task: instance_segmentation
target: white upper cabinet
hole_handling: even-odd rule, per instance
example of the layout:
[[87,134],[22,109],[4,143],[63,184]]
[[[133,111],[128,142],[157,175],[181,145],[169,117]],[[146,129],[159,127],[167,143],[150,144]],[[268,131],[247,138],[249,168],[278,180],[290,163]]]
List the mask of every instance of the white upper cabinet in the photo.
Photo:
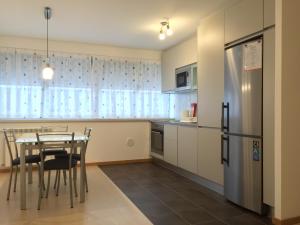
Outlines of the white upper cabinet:
[[200,25],[198,28],[198,126],[216,127],[220,127],[221,121],[221,104],[223,100],[224,92],[224,13],[223,11],[202,20]]
[[175,69],[187,65],[195,63],[197,60],[197,37],[198,36],[194,35],[192,37],[185,41],[175,46],[163,51],[162,54],[162,90],[163,92],[174,91],[175,87],[176,87],[175,82]]
[[263,18],[264,0],[243,0],[225,10],[225,43],[229,43],[244,37],[250,35],[263,29]]
[[275,0],[264,0],[264,28],[269,27],[275,24]]
[[193,173],[197,175],[197,148],[198,144],[197,135],[197,128],[195,127],[178,126],[178,166],[183,169]]

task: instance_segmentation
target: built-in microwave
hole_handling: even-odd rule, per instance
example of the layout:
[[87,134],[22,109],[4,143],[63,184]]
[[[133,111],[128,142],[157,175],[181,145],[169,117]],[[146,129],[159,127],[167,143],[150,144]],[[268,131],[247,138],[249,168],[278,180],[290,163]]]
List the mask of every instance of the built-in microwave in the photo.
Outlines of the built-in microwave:
[[193,64],[178,68],[175,71],[176,90],[176,91],[180,91],[197,89],[197,63]]

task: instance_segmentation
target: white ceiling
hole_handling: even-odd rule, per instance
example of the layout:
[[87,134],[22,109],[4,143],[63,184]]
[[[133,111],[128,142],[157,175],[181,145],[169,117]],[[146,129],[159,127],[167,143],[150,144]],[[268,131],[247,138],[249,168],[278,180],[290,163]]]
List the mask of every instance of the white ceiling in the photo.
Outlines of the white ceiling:
[[[0,35],[4,35],[30,37],[44,38],[46,33],[46,21],[43,15],[43,7],[50,6],[53,10],[53,16],[49,22],[49,38],[55,40],[73,41],[90,43],[105,44],[119,46],[152,49],[165,49],[183,40],[196,32],[196,28],[202,18],[214,11],[234,2],[236,0],[0,0]],[[174,35],[163,41],[158,41],[159,23],[165,17],[169,17],[171,26],[174,31]]]

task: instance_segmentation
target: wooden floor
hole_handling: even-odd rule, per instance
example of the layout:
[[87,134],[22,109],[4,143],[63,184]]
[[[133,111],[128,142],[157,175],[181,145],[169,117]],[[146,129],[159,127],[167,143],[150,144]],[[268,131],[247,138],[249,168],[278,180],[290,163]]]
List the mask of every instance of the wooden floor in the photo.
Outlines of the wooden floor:
[[[19,202],[20,198],[18,192],[19,184],[16,193],[12,192],[10,200],[6,202],[6,196],[8,180],[8,174],[4,173],[0,173],[0,225],[57,225],[85,225],[83,224],[93,225],[150,225],[151,223],[137,208],[106,176],[100,169],[95,166],[90,166],[87,171],[88,175],[89,191],[85,203],[79,203],[79,198],[75,198],[74,208],[70,209],[68,186],[61,185],[60,193],[57,198],[53,189],[51,187],[48,199],[43,199],[40,212],[37,209],[37,198],[38,194],[37,179],[36,173],[33,174],[34,178],[33,184],[28,185],[27,194],[27,203],[28,209],[24,211],[20,210]],[[53,187],[54,176],[51,179]]]

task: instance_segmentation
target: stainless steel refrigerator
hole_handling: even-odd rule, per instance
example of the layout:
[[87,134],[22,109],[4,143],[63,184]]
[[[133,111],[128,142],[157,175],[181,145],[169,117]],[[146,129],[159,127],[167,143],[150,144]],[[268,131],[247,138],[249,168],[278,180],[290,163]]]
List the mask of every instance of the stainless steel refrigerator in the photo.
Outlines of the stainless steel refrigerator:
[[221,126],[223,133],[221,137],[221,160],[224,165],[224,195],[230,201],[243,207],[261,214],[263,213],[262,194],[262,161],[263,153],[262,144],[263,140],[262,133],[262,83],[263,79],[262,56],[262,36],[257,38],[226,48],[225,53],[224,101],[222,104],[222,122]]

